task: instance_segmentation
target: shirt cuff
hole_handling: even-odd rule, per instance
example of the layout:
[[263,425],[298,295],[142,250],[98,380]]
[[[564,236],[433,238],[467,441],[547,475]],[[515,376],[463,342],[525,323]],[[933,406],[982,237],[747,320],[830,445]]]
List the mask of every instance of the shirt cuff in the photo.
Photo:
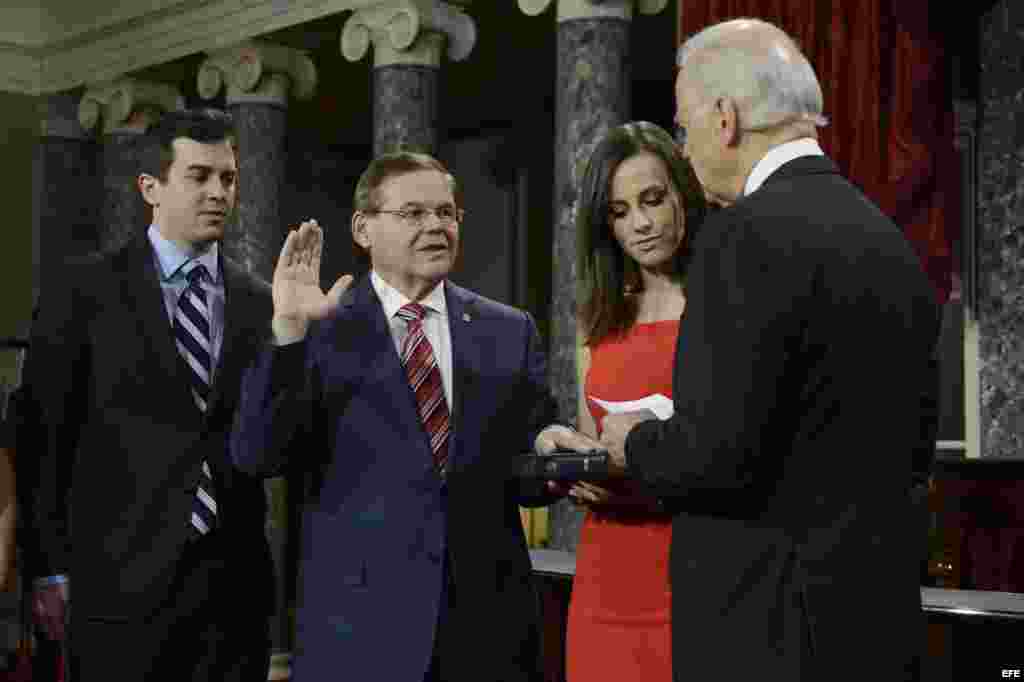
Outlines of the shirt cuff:
[[557,426],[565,428],[573,432],[577,432],[577,429],[571,425],[558,422],[549,424],[541,429],[536,436],[533,444],[535,453],[539,451],[538,449],[539,439],[544,432],[553,427]]
[[34,583],[35,587],[45,587],[54,585],[67,583],[69,581],[69,577],[65,574],[59,574],[55,575],[35,578]]

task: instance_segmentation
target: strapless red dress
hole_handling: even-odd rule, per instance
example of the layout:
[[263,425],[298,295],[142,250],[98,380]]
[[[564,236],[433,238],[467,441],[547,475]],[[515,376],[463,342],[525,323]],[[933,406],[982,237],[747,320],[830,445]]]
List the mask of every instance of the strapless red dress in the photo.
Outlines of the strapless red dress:
[[[672,681],[670,592],[668,563],[672,529],[670,515],[649,509],[631,506],[587,511],[576,553],[576,570],[568,616],[566,658],[568,682],[626,681],[663,682]],[[626,334],[604,340],[591,350],[591,361],[585,384],[588,407],[599,429],[606,412],[590,398],[612,401],[631,401],[659,393],[671,398],[673,368],[679,325],[678,320],[635,324]],[[619,490],[627,492],[628,482]]]

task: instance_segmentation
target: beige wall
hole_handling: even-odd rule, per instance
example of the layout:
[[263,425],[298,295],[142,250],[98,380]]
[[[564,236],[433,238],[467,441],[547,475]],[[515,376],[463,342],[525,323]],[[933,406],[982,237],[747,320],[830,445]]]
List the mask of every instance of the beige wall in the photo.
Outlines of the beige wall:
[[[27,331],[32,305],[33,160],[39,128],[39,120],[36,105],[37,97],[0,92],[0,148],[3,154],[3,162],[0,168],[0,194],[3,213],[0,222],[0,337],[17,336]],[[12,353],[4,351],[0,353],[0,380],[10,384],[14,378],[14,358]]]

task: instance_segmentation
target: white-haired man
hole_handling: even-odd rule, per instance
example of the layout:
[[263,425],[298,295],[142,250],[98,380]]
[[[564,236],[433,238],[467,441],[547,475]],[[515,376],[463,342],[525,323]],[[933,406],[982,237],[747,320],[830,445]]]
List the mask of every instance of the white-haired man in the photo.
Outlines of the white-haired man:
[[919,570],[924,531],[912,492],[927,475],[934,450],[937,380],[934,352],[939,316],[928,280],[901,230],[839,173],[817,144],[816,126],[825,125],[821,90],[813,69],[790,37],[773,25],[755,20],[733,20],[704,29],[680,47],[676,121],[685,131],[685,149],[710,197],[730,206],[710,218],[699,235],[687,281],[688,305],[679,335],[672,418],[652,421],[648,412],[609,416],[603,422],[603,439],[618,465],[651,486],[675,512],[671,558],[675,679],[914,680],[924,625],[920,607]]

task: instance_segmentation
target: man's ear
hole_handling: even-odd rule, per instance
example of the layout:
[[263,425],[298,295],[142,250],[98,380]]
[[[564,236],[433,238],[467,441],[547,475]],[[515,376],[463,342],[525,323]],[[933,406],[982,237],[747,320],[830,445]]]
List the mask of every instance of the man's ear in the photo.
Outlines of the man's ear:
[[365,214],[360,211],[355,211],[352,217],[351,224],[351,230],[353,239],[359,246],[368,251],[370,246],[370,237],[368,233],[368,227]]
[[734,100],[728,97],[718,98],[716,105],[716,112],[718,116],[717,131],[722,142],[728,146],[735,146],[739,144],[741,132],[738,109]]
[[159,206],[159,189],[158,191],[159,180],[153,176],[142,172],[137,178],[137,185],[144,200],[150,205],[154,207]]

